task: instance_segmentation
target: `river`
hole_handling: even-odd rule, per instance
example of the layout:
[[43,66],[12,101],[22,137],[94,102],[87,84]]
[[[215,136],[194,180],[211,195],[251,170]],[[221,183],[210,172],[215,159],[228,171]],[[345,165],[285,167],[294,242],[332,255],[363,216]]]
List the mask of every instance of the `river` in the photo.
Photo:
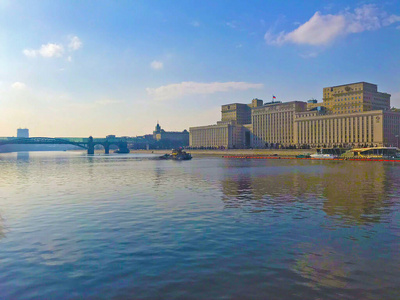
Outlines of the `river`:
[[216,157],[195,157],[190,161],[161,161],[148,154],[104,155],[89,156],[80,152],[0,153],[0,299],[7,299],[325,299],[400,299],[400,163],[332,161],[231,159]]

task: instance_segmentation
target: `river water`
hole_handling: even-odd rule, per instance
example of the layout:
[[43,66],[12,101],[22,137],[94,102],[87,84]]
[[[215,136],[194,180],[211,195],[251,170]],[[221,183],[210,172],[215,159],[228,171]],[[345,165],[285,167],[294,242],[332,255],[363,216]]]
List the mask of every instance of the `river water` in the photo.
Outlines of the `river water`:
[[78,152],[33,152],[0,154],[0,299],[316,299],[400,299],[400,163],[290,160],[245,160],[216,157],[196,157],[190,161],[162,161],[143,154],[89,156]]

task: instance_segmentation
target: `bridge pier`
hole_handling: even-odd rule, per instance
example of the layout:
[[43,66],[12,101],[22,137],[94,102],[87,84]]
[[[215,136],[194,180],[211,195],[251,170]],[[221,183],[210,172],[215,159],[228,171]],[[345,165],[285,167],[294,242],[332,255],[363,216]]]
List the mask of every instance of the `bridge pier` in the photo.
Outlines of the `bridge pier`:
[[105,150],[105,154],[109,154],[109,151],[110,145],[108,141],[108,139],[103,145],[103,146]]
[[94,137],[90,136],[88,142],[87,146],[88,146],[87,154],[89,155],[93,155],[94,153],[94,145],[93,138]]
[[124,142],[122,142],[122,141],[118,143],[118,148],[119,146],[118,153],[128,153],[131,151],[128,149],[128,145],[126,141]]

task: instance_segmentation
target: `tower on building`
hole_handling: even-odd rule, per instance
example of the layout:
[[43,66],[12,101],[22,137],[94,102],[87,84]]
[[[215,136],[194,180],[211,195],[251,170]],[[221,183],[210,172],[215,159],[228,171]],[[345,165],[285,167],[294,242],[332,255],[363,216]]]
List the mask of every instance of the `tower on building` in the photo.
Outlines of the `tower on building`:
[[25,128],[24,129],[20,128],[18,129],[17,130],[17,137],[20,138],[29,138],[29,129]]

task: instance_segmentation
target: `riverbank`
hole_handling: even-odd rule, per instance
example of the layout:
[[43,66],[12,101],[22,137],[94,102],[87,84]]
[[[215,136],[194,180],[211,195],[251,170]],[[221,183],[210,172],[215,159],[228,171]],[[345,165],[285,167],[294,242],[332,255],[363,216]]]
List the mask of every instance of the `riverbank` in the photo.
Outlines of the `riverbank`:
[[[297,155],[311,154],[316,151],[312,149],[235,149],[213,150],[201,150],[197,149],[195,150],[185,150],[195,156],[272,156],[293,157]],[[130,150],[131,153],[137,153],[158,154],[162,155],[163,154],[171,152],[167,150]]]

